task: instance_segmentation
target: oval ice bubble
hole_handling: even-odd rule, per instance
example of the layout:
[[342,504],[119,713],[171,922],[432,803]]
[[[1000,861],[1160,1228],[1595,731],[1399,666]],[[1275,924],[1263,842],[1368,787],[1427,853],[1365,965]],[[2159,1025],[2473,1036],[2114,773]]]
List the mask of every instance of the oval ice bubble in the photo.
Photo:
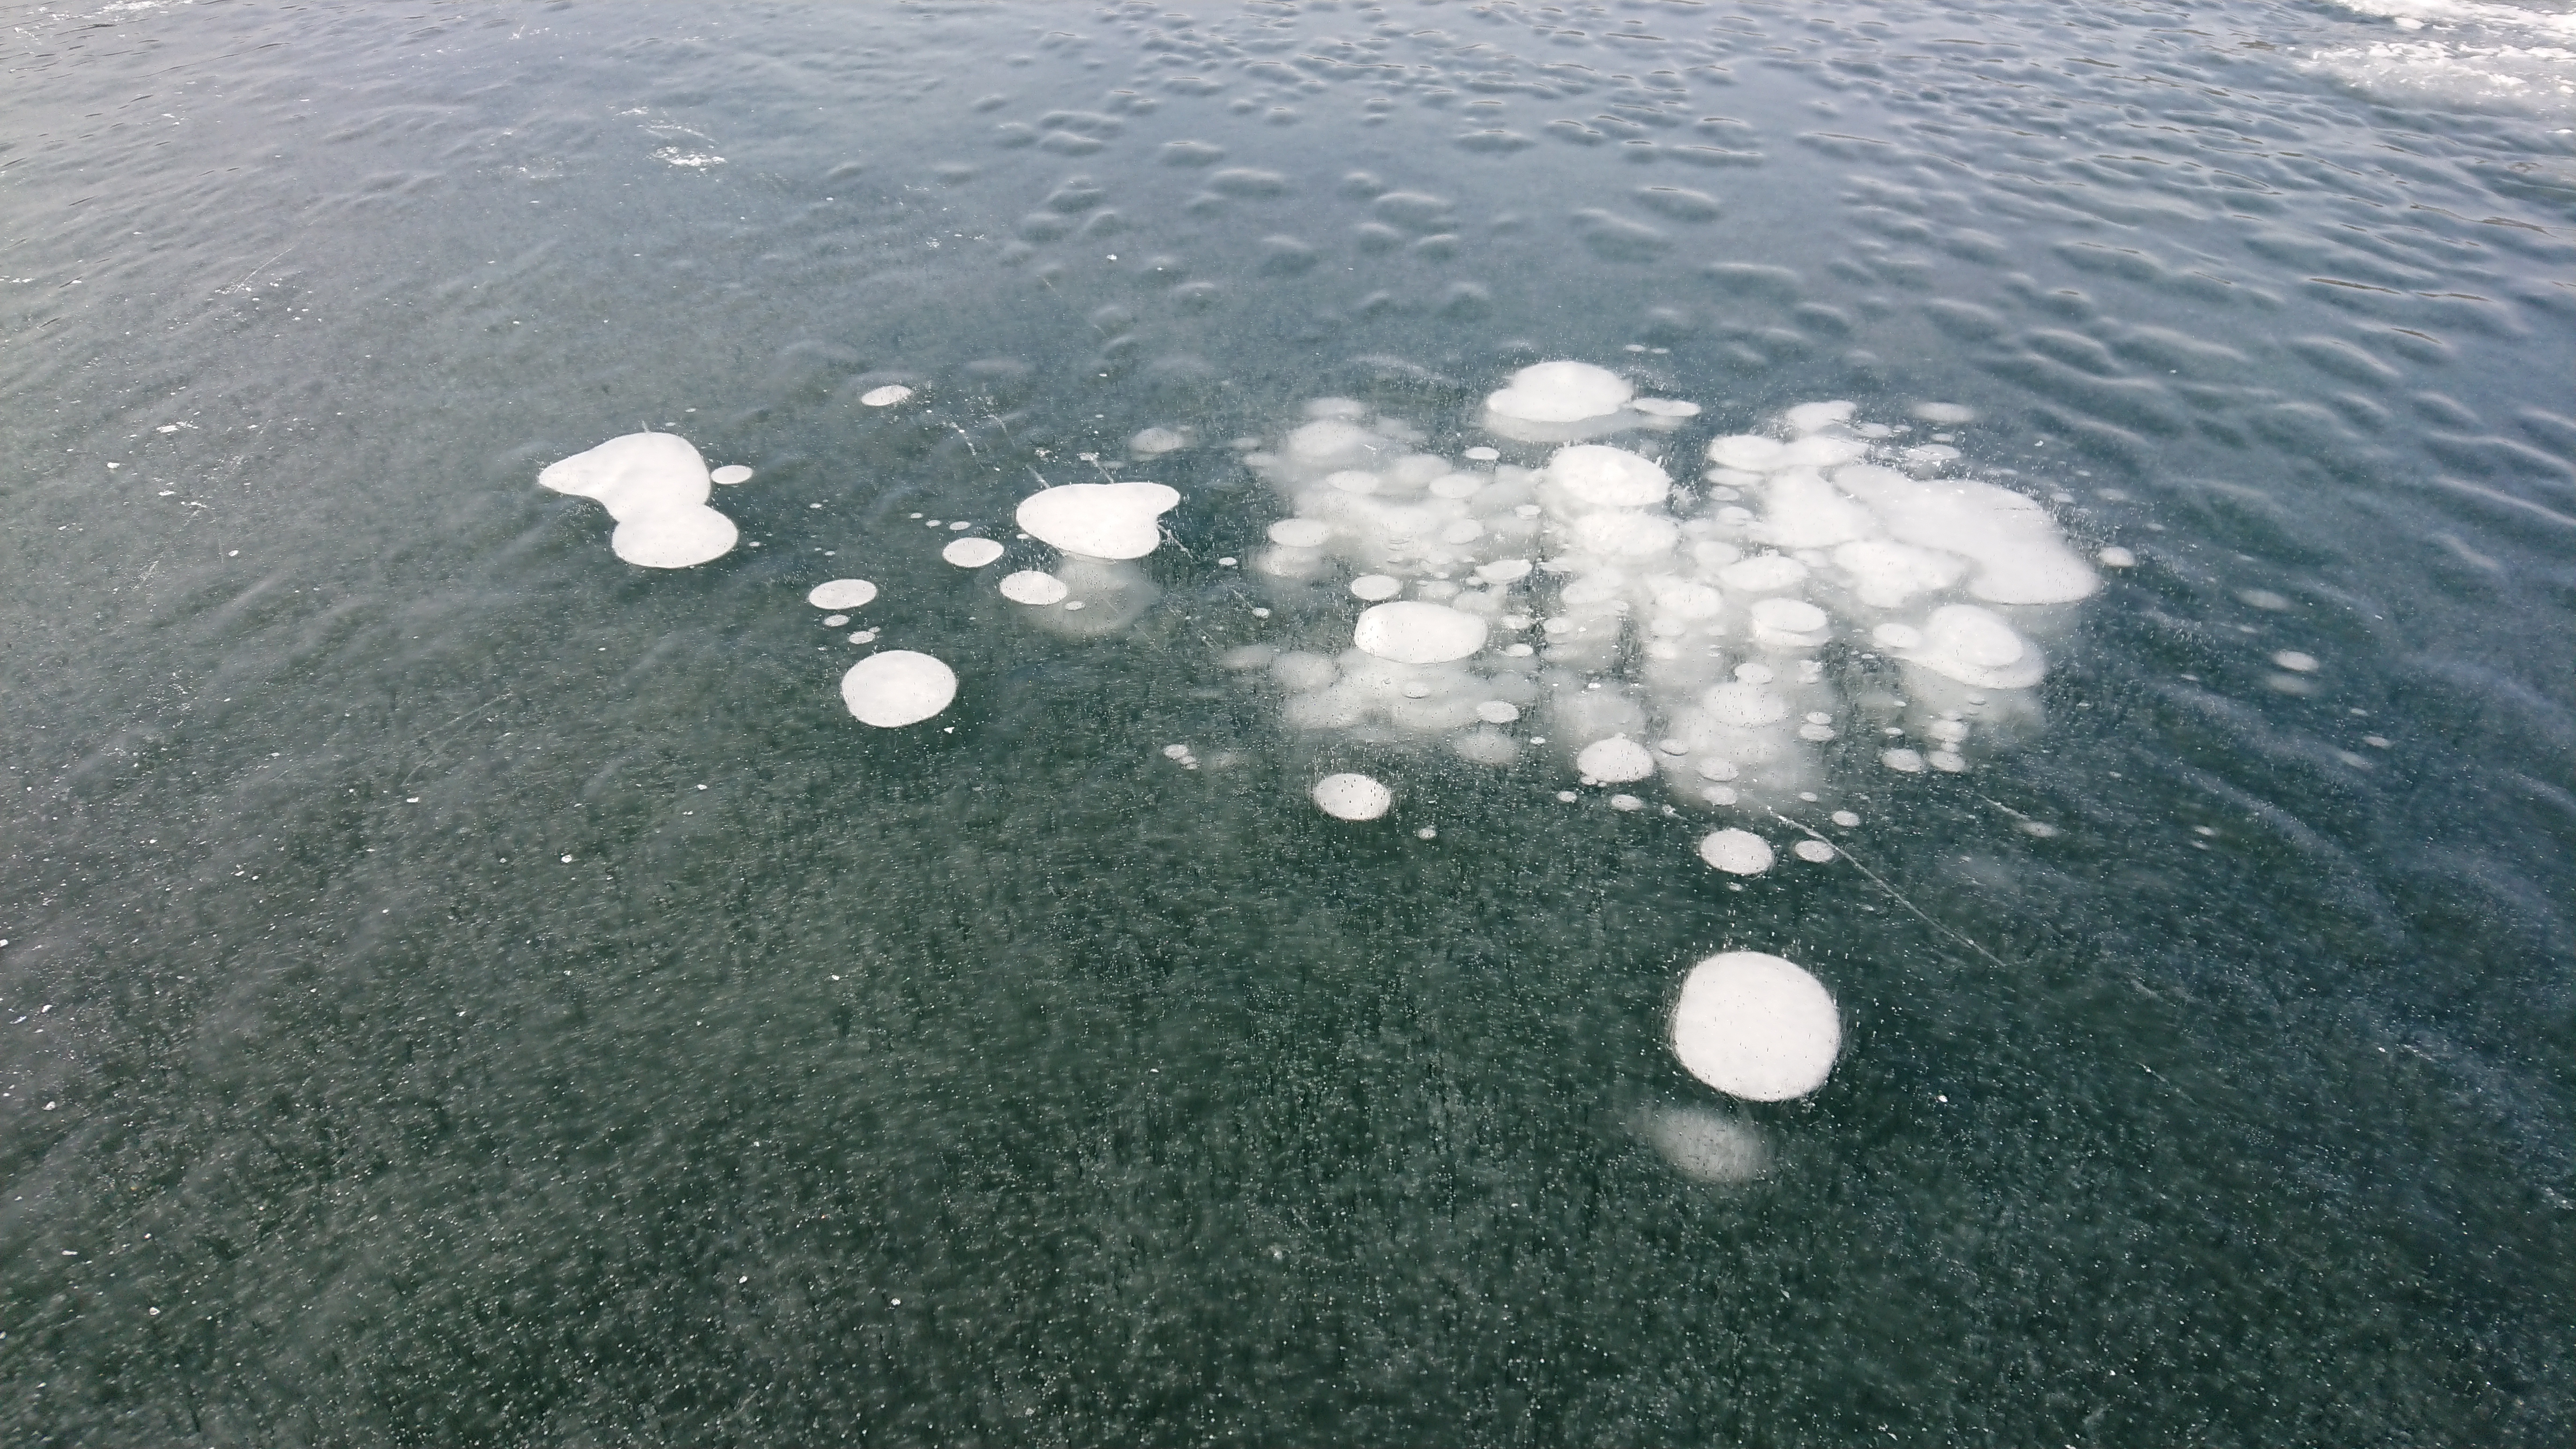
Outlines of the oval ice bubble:
[[1655,764],[1649,751],[1637,742],[1621,735],[1592,742],[1580,751],[1576,760],[1576,768],[1587,779],[1607,783],[1624,783],[1647,778],[1655,772]]
[[878,596],[878,587],[867,580],[847,578],[832,580],[817,586],[808,593],[807,602],[814,607],[837,611],[861,608]]
[[1723,1093],[1753,1101],[1786,1101],[1812,1093],[1827,1081],[1841,1044],[1839,1014],[1831,995],[1816,978],[1790,961],[1766,953],[1738,950],[1699,961],[1686,980],[1673,1014],[1671,1038],[1676,1057],[1691,1075]]
[[1382,817],[1392,805],[1392,792],[1386,785],[1367,775],[1345,772],[1326,776],[1313,787],[1311,795],[1318,807],[1335,818],[1348,821],[1366,821]]
[[2038,684],[2045,674],[2045,660],[2040,650],[1993,612],[1971,605],[1948,605],[1934,611],[1923,628],[1921,641],[1900,656],[1909,662],[1975,689],[2018,689]]
[[1161,540],[1160,515],[1178,504],[1181,495],[1165,485],[1147,482],[1117,482],[1105,484],[1070,484],[1048,488],[1021,501],[1015,516],[1021,530],[1065,552],[1106,560],[1135,559],[1152,553]]
[[1665,502],[1672,484],[1668,474],[1654,462],[1629,450],[1598,444],[1582,444],[1559,449],[1547,468],[1551,479],[1571,497],[1597,508],[1645,508]]
[[1402,590],[1402,582],[1393,577],[1380,574],[1365,574],[1352,579],[1348,587],[1350,593],[1365,601],[1384,601],[1392,598]]
[[1737,827],[1712,832],[1701,840],[1698,851],[1703,861],[1713,868],[1729,874],[1742,875],[1760,874],[1769,869],[1774,859],[1773,849],[1762,837]]
[[860,401],[866,406],[879,408],[891,406],[906,401],[915,394],[911,387],[895,384],[889,384],[872,389],[862,394]]
[[1571,423],[1617,413],[1634,393],[1629,382],[1604,368],[1576,361],[1556,361],[1537,364],[1518,371],[1506,388],[1487,396],[1486,407],[1503,418],[1542,423]]
[[1446,663],[1468,658],[1481,650],[1486,640],[1488,627],[1484,619],[1439,604],[1416,601],[1380,603],[1364,611],[1354,627],[1354,643],[1359,649],[1383,659],[1406,664]]
[[1032,607],[1046,607],[1061,602],[1069,592],[1068,586],[1054,575],[1039,570],[1024,570],[1007,575],[999,582],[998,591],[1009,601]]
[[955,566],[970,569],[983,567],[1001,558],[1005,551],[1004,546],[995,540],[971,537],[953,540],[942,551],[943,560]]
[[754,470],[745,465],[727,465],[711,470],[711,481],[719,485],[733,486],[742,484],[750,480],[754,475]]
[[872,727],[895,728],[917,723],[939,714],[955,698],[957,677],[941,660],[912,650],[889,650],[861,659],[844,674],[841,684],[842,697],[853,716]]

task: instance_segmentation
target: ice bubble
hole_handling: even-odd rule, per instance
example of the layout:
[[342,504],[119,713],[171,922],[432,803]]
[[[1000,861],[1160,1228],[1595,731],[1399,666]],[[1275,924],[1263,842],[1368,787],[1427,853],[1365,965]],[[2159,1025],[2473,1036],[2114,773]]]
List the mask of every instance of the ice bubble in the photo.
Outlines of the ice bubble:
[[1911,409],[1913,417],[1939,425],[1957,425],[1974,421],[1977,415],[1974,409],[1961,405],[1938,402],[1920,402]]
[[1344,493],[1359,495],[1368,495],[1377,492],[1379,484],[1379,475],[1363,470],[1341,470],[1328,475],[1325,480],[1326,485]]
[[897,384],[889,384],[872,389],[861,395],[860,402],[871,407],[888,407],[905,401],[915,394],[912,388]]
[[1025,570],[1005,576],[998,585],[999,591],[1007,600],[1034,607],[1046,607],[1062,601],[1069,592],[1067,585],[1052,574],[1035,570]]
[[1925,625],[1922,642],[1904,652],[1903,659],[1975,689],[2016,689],[2036,685],[2046,673],[2043,654],[1995,613],[1973,605],[1949,605],[1935,610]]
[[1784,445],[1773,439],[1756,435],[1734,435],[1715,439],[1708,445],[1707,456],[1711,462],[1727,469],[1757,474],[1777,468]]
[[963,568],[980,568],[1001,558],[1005,551],[1003,544],[990,539],[969,537],[954,540],[941,551],[943,559],[953,565]]
[[818,608],[837,611],[863,607],[878,596],[878,588],[873,583],[862,579],[846,578],[828,581],[815,587],[807,596],[808,604]]
[[1800,434],[1811,434],[1848,422],[1855,410],[1855,404],[1849,401],[1836,400],[1802,404],[1789,408],[1782,417],[1791,430]]
[[1697,416],[1701,411],[1700,405],[1686,401],[1648,398],[1632,400],[1629,405],[1634,411],[1650,416],[1679,419]]
[[1679,538],[1677,526],[1668,519],[1646,513],[1613,509],[1584,515],[1575,521],[1572,533],[1574,543],[1583,552],[1614,557],[1643,557],[1667,552]]
[[1634,393],[1630,384],[1616,374],[1594,365],[1575,361],[1556,361],[1537,364],[1518,371],[1507,387],[1486,398],[1486,410],[1502,418],[1533,423],[1572,423],[1616,413]]
[[1881,752],[1881,762],[1886,768],[1901,773],[1921,773],[1925,767],[1924,757],[1916,751],[1908,748],[1893,748]]
[[1475,711],[1479,719],[1491,724],[1500,725],[1509,724],[1519,719],[1520,711],[1514,704],[1500,700],[1488,700],[1477,704]]
[[1849,828],[1858,827],[1861,823],[1861,818],[1857,813],[1847,810],[1839,810],[1832,813],[1831,820],[1838,826]]
[[2280,651],[2271,656],[2273,663],[2283,669],[2298,673],[2315,672],[2320,666],[2320,662],[2315,656],[2299,651]]
[[850,619],[847,614],[836,613],[825,616],[822,622],[823,626],[830,628],[839,628],[849,623]]
[[1643,508],[1662,504],[1670,494],[1671,480],[1662,468],[1643,456],[1624,449],[1598,444],[1583,444],[1559,449],[1548,465],[1549,475],[1567,494],[1585,504],[1599,508]]
[[1771,647],[1806,647],[1823,642],[1830,632],[1830,619],[1821,608],[1802,600],[1784,597],[1770,597],[1757,601],[1750,610],[1754,642]]
[[1898,541],[1971,559],[1979,569],[1968,590],[1975,597],[2000,604],[2074,603],[2098,590],[2100,581],[2083,559],[2065,545],[2048,513],[2034,500],[1989,484],[1967,480],[1919,481],[1874,464],[1843,467],[1833,474],[1834,485],[1870,506]]
[[707,504],[712,479],[698,450],[676,435],[646,432],[621,436],[542,469],[538,482],[550,490],[599,501],[618,525],[612,535],[612,550],[620,560],[643,567],[680,568],[706,563],[728,552],[739,538],[734,522]]
[[1184,432],[1162,427],[1150,427],[1136,434],[1129,442],[1129,452],[1140,457],[1157,456],[1179,450],[1188,445],[1188,437]]
[[1838,1012],[1830,994],[1814,976],[1783,958],[1758,952],[1736,950],[1699,961],[1685,982],[1671,1023],[1674,1050],[1683,1067],[1702,1082],[1732,1096],[1757,1101],[1783,1101],[1810,1094],[1826,1082],[1841,1044]]
[[1397,663],[1420,664],[1444,663],[1469,658],[1484,646],[1488,627],[1485,619],[1439,604],[1414,601],[1378,603],[1362,613],[1354,629],[1354,644],[1365,652]]
[[1311,793],[1316,805],[1329,815],[1347,821],[1363,821],[1376,819],[1384,815],[1392,805],[1392,792],[1385,784],[1367,775],[1345,772],[1327,776],[1314,786]]
[[1588,744],[1577,756],[1576,768],[1587,779],[1607,783],[1625,783],[1650,777],[1656,768],[1653,758],[1644,746],[1623,736],[1615,736]]
[[1631,794],[1621,793],[1612,795],[1609,802],[1614,810],[1625,812],[1635,812],[1643,809],[1645,804],[1644,799]]
[[1516,758],[1519,747],[1517,742],[1500,730],[1482,726],[1464,731],[1452,743],[1453,752],[1472,763],[1494,766],[1508,765]]
[[1883,539],[1867,539],[1841,544],[1832,554],[1833,562],[1851,577],[1855,593],[1862,602],[1876,608],[1899,608],[1917,594],[1949,587],[1966,571],[1965,562],[1957,557]]
[[1713,1185],[1740,1184],[1760,1177],[1769,1167],[1771,1152],[1758,1128],[1720,1113],[1699,1108],[1665,1107],[1650,1111],[1645,1120],[1645,1137],[1666,1162],[1687,1179]]
[[2134,553],[2125,547],[2110,546],[2097,551],[2097,560],[2106,567],[2125,569],[2135,567],[2136,559]]
[[1710,833],[1700,842],[1698,853],[1709,866],[1726,873],[1737,875],[1759,874],[1769,869],[1774,859],[1773,849],[1761,836],[1739,828],[1727,828]]
[[1462,456],[1472,461],[1488,462],[1497,461],[1500,457],[1499,451],[1490,447],[1479,446],[1465,449]]
[[1813,839],[1804,839],[1793,845],[1793,851],[1800,859],[1813,863],[1826,863],[1834,859],[1837,854],[1835,847],[1825,842]]
[[1332,532],[1330,525],[1319,521],[1301,518],[1288,518],[1270,525],[1266,533],[1272,541],[1285,547],[1306,548],[1319,547],[1330,539]]
[[1718,571],[1719,582],[1728,588],[1748,593],[1769,593],[1795,587],[1806,580],[1810,571],[1806,565],[1784,554],[1763,554],[1729,565]]
[[902,727],[928,719],[943,711],[955,697],[958,679],[946,664],[926,654],[905,650],[890,650],[868,656],[852,666],[842,678],[841,693],[851,713],[863,723],[884,728]]
[[1713,755],[1704,755],[1695,762],[1694,768],[1703,777],[1713,781],[1726,781],[1738,778],[1741,770],[1733,762]]
[[1366,574],[1354,578],[1348,586],[1351,593],[1358,598],[1369,601],[1382,601],[1392,598],[1402,590],[1402,581],[1390,576],[1381,574]]
[[1738,728],[1751,728],[1775,723],[1787,717],[1790,711],[1788,702],[1753,682],[1736,681],[1713,686],[1702,696],[1702,707],[1716,724]]
[[710,476],[712,482],[719,485],[737,485],[747,482],[754,474],[754,470],[745,465],[727,465],[713,469]]
[[1877,522],[1868,511],[1852,501],[1810,467],[1797,467],[1774,475],[1765,492],[1763,536],[1775,546],[1786,549],[1821,549],[1863,538],[1877,531]]
[[1065,552],[1103,560],[1135,559],[1152,553],[1161,540],[1160,515],[1179,504],[1180,494],[1165,485],[1147,482],[1116,482],[1105,484],[1070,484],[1047,488],[1021,501],[1015,516],[1020,527],[1029,534]]

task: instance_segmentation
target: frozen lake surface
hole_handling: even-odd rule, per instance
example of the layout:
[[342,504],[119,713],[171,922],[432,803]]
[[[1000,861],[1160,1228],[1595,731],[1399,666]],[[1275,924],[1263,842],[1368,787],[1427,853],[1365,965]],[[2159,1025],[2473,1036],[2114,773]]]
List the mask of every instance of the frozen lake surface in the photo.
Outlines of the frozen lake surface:
[[0,38],[0,1165],[0,1429],[9,1443],[2567,1443],[2576,1402],[2576,21],[2563,6],[2413,0],[2179,5],[1423,4],[279,7],[147,2],[9,9]]

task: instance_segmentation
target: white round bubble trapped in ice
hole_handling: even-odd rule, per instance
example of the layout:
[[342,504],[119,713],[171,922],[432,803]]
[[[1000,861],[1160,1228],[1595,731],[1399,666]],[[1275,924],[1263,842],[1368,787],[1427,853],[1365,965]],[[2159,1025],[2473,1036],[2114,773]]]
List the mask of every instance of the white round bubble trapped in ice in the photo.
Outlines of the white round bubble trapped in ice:
[[1350,821],[1363,821],[1376,819],[1386,814],[1392,803],[1392,792],[1385,784],[1367,775],[1345,772],[1326,776],[1313,787],[1312,797],[1319,808],[1335,818]]
[[1479,652],[1487,638],[1486,620],[1440,604],[1412,601],[1376,604],[1362,613],[1354,628],[1354,643],[1363,652],[1401,664],[1428,664],[1461,661]]
[[1582,749],[1576,758],[1576,768],[1585,779],[1605,783],[1624,783],[1647,778],[1655,772],[1655,761],[1644,746],[1622,735],[1593,742]]
[[863,607],[877,596],[879,588],[871,582],[859,579],[836,579],[817,586],[807,596],[809,604],[818,608],[837,611]]
[[538,481],[546,489],[599,501],[618,525],[612,535],[612,551],[623,561],[643,567],[684,568],[708,562],[728,552],[739,538],[735,523],[707,504],[712,481],[700,453],[684,439],[672,434],[646,432],[621,436],[542,469]]
[[899,384],[889,384],[872,389],[862,394],[860,401],[869,407],[888,407],[905,401],[913,396],[913,389]]
[[1106,484],[1070,484],[1047,488],[1023,500],[1015,515],[1021,530],[1065,552],[1103,560],[1129,560],[1151,554],[1161,541],[1160,515],[1178,504],[1181,495],[1165,485],[1147,482],[1118,482]]
[[1051,606],[1064,600],[1070,590],[1062,580],[1047,572],[1035,570],[1025,570],[1010,574],[1000,581],[998,588],[1003,597],[1013,602],[1033,607]]
[[1616,374],[1594,365],[1575,361],[1556,361],[1537,364],[1516,372],[1509,386],[1488,396],[1486,406],[1493,413],[1504,418],[1541,423],[1569,423],[1617,413],[1634,393],[1631,385]]
[[1773,849],[1762,837],[1740,828],[1727,828],[1710,833],[1701,842],[1698,849],[1701,858],[1711,867],[1730,874],[1749,875],[1759,874],[1769,869],[1774,859]]
[[853,715],[863,723],[889,729],[930,719],[946,708],[957,692],[957,680],[952,670],[939,659],[913,651],[892,649],[863,658],[846,672],[841,683],[842,697]]
[[1005,551],[1004,546],[998,542],[987,538],[968,537],[953,540],[942,551],[943,560],[955,566],[970,569],[983,567],[1001,558]]
[[1663,504],[1671,489],[1671,479],[1659,465],[1637,453],[1607,445],[1585,444],[1561,448],[1550,461],[1548,475],[1571,496],[1588,506],[1604,508],[1644,508]]
[[1685,982],[1672,1021],[1672,1045],[1683,1067],[1699,1080],[1729,1095],[1756,1101],[1783,1101],[1806,1095],[1825,1084],[1842,1042],[1837,1008],[1828,990],[1812,975],[1788,960],[1764,953],[1737,950],[1699,961]]
[[715,484],[730,486],[739,485],[748,481],[754,476],[754,470],[747,466],[737,464],[719,467],[712,470],[710,477]]

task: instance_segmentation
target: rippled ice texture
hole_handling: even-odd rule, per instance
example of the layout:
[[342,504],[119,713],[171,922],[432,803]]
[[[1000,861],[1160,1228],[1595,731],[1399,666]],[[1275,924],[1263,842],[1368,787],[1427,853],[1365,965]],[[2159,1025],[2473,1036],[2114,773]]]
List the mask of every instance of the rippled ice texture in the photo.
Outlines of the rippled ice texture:
[[[2,1431],[13,1442],[532,1441],[2567,1442],[2576,1261],[2569,543],[2576,535],[2576,158],[2562,10],[2502,5],[1542,6],[605,7],[515,11],[111,5],[13,13],[0,170],[10,801],[0,832]],[[1320,401],[1487,488],[1523,469],[1529,551],[1275,572],[1283,443]],[[1731,1102],[1675,1059],[1672,1015],[1690,963],[1740,950],[1793,960],[1832,995],[1842,1054],[1811,1096]],[[1486,680],[1458,719],[1323,726],[1295,716],[1372,604],[1422,602],[1429,582],[1530,606],[1459,667]],[[754,475],[712,496],[739,540],[685,569],[621,562],[598,504],[537,486],[546,464],[646,431]],[[2017,498],[2099,590],[2059,604],[1980,595],[1977,571],[1905,554],[1899,487],[1949,479]],[[1117,481],[1176,491],[1144,557],[1070,557],[1015,524],[1040,487]],[[940,660],[958,692],[932,719],[870,729],[839,695],[853,664],[905,652]],[[1582,444],[1645,452],[1687,498],[1560,508],[1537,473]],[[1488,418],[1487,397],[1548,360],[1615,373],[1624,412]],[[1665,549],[1730,632],[1701,641],[1686,591],[1545,564]],[[1803,777],[1755,782],[1753,765],[1662,724],[1783,732]],[[1310,793],[1336,773],[1386,785],[1382,819],[1335,820]],[[1861,444],[1872,456],[1773,468],[1743,438]],[[1754,875],[1702,862],[1725,829],[1770,853]],[[1924,658],[1993,673],[1936,698]],[[839,578],[877,588],[847,613],[806,599]]]

